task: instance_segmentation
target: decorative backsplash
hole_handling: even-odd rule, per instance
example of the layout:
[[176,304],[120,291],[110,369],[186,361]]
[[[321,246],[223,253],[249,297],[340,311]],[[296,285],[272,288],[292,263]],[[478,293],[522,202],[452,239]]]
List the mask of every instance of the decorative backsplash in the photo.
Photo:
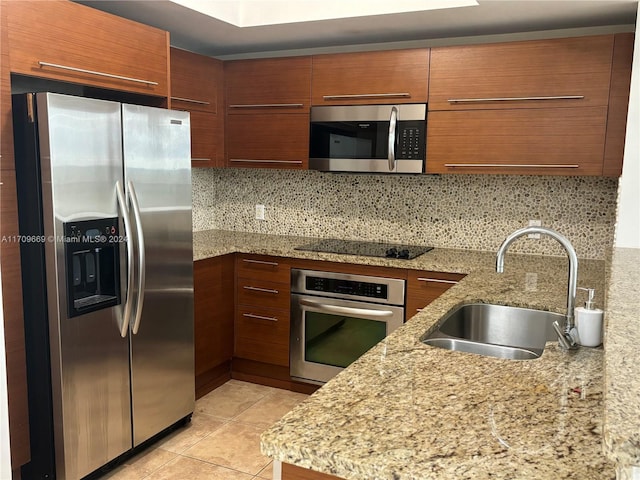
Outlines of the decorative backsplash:
[[[566,236],[574,246],[580,258],[604,259],[613,242],[618,182],[617,178],[585,177],[483,175],[362,175],[262,169],[193,169],[193,227],[195,231],[213,229],[233,230],[274,234],[397,242],[494,252],[509,233],[528,224],[529,219],[534,219]],[[553,239],[520,239],[513,244],[509,251],[535,254],[564,255],[563,251]],[[255,219],[255,204],[266,205],[265,221]]]

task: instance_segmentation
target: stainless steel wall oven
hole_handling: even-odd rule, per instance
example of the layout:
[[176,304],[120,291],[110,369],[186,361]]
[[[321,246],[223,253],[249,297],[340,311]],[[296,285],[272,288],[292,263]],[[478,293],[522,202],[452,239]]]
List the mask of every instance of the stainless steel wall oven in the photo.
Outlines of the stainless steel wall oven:
[[296,269],[292,269],[290,372],[293,378],[303,382],[321,384],[329,380],[397,328],[402,325],[404,317],[405,280],[379,277]]

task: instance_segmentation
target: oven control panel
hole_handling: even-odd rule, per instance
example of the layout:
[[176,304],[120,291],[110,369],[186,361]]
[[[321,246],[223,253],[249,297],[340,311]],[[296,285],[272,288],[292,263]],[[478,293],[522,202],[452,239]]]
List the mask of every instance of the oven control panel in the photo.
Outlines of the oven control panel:
[[405,296],[405,280],[401,279],[331,272],[296,269],[291,269],[291,293],[306,294],[335,298],[391,305],[404,306]]
[[310,292],[315,292],[336,293],[359,297],[365,297],[381,299],[388,299],[388,286],[384,284],[331,278],[312,276],[307,276],[305,280],[305,287]]

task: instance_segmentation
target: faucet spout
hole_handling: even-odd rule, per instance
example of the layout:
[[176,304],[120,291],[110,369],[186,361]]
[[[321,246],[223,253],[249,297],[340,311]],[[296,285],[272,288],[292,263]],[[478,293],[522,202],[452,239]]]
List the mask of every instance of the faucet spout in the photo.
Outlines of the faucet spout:
[[530,226],[515,231],[506,238],[498,250],[496,260],[496,272],[503,273],[504,269],[504,257],[509,246],[517,239],[525,235],[534,233],[543,234],[551,237],[558,241],[566,251],[569,261],[568,283],[567,294],[567,311],[565,323],[563,328],[556,324],[554,328],[558,334],[560,345],[566,349],[578,348],[576,342],[572,334],[575,324],[574,313],[577,283],[578,260],[575,250],[567,238],[555,231],[545,227]]

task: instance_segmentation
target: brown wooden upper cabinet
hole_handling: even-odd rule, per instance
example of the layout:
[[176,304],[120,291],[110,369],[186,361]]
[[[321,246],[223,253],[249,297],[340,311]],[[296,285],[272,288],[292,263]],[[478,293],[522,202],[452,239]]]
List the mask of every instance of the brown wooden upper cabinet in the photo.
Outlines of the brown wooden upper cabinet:
[[338,105],[408,103],[426,103],[428,96],[429,49],[408,49],[383,51],[313,55],[312,105]]
[[8,17],[8,36],[10,48],[10,67],[12,72],[27,75],[110,89],[163,97],[168,96],[168,68],[169,36],[168,32],[119,17],[73,2],[57,0],[42,2],[17,0],[3,3]]
[[311,57],[298,57],[229,61],[224,63],[227,119],[226,126],[226,149],[227,165],[233,167],[308,169],[309,116],[310,106]]
[[176,48],[171,48],[171,108],[189,111],[191,115],[191,133],[192,167],[219,167],[224,166],[224,111],[222,105],[224,104],[223,73],[222,61]]
[[[426,173],[477,173],[567,175],[619,175],[621,171],[621,155],[625,132],[619,125],[625,122],[628,101],[632,35],[623,34],[479,45],[433,48],[431,52],[429,112],[427,122]],[[612,73],[615,84],[626,84],[626,90],[617,88],[616,106],[612,109]]]

